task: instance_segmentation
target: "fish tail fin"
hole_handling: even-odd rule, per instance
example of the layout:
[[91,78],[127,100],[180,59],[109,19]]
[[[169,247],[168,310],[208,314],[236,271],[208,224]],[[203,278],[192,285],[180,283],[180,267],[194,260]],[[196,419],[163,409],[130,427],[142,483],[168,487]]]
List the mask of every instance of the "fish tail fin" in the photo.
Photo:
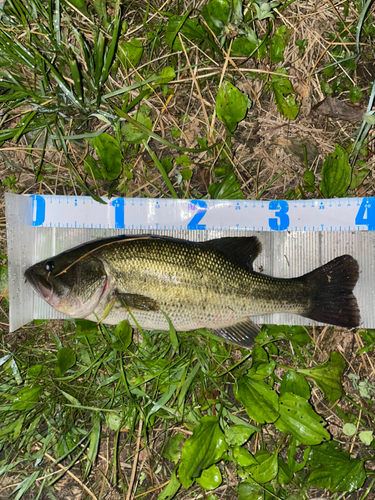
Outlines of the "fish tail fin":
[[334,259],[326,264],[303,276],[302,279],[308,282],[310,290],[312,291],[311,304],[310,309],[302,316],[321,322],[349,328],[358,326],[360,322],[360,313],[357,301],[352,292],[355,286],[359,276],[359,269],[357,261],[351,255],[344,255]]

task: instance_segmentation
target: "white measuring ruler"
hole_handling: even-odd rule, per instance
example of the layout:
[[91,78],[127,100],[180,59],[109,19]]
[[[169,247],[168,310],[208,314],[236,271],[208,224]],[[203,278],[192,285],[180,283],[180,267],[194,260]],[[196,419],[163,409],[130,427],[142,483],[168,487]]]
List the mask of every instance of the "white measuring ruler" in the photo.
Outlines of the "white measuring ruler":
[[[263,251],[255,262],[255,270],[274,276],[289,278],[301,275],[342,254],[350,254],[358,260],[360,271],[360,278],[354,291],[361,311],[362,327],[375,328],[375,198],[351,198],[322,200],[270,201],[236,200],[187,200],[114,198],[101,205],[90,197],[46,196],[37,195],[23,196],[7,193],[6,200],[9,270],[10,332],[34,319],[64,318],[33,292],[23,277],[24,271],[33,263],[57,254],[66,249],[96,238],[126,233],[152,233],[198,241],[226,236],[244,236],[255,234],[262,242]],[[276,314],[252,318],[259,323],[292,324],[313,324],[311,320],[288,314]]]
[[283,200],[264,201],[238,200],[188,200],[123,198],[105,199],[106,204],[101,204],[88,197],[52,196],[32,195],[33,209],[33,225],[39,227],[96,228],[135,230],[194,230],[239,231],[346,231],[375,230],[375,198],[346,198],[340,199],[287,201]]

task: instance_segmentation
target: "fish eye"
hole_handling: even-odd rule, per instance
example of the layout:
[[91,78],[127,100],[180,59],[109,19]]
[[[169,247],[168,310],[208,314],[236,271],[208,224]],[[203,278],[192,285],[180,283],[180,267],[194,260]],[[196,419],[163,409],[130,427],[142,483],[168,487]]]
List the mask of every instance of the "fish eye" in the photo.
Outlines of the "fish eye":
[[48,261],[45,265],[45,269],[47,272],[51,272],[54,268],[55,266],[53,261]]

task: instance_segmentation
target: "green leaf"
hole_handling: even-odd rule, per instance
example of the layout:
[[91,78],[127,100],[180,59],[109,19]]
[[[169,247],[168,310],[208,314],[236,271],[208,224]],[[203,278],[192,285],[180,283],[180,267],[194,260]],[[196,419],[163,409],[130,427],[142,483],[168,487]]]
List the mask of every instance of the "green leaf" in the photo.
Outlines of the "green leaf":
[[185,438],[183,434],[179,433],[177,433],[177,434],[169,439],[168,444],[164,452],[163,456],[168,460],[172,461],[176,464],[177,464],[179,460],[181,455],[180,446],[182,442]]
[[240,483],[238,487],[238,500],[264,500],[263,490],[257,483],[249,481],[245,481]]
[[90,439],[89,448],[87,456],[87,460],[86,467],[83,479],[86,479],[90,471],[98,453],[99,449],[100,437],[101,423],[99,413],[95,412],[92,415],[92,427],[90,433]]
[[258,464],[258,462],[252,455],[249,451],[244,448],[240,446],[236,445],[233,449],[233,457],[236,463],[242,467],[246,467]]
[[178,491],[181,485],[180,481],[177,478],[176,474],[176,470],[175,470],[172,475],[168,484],[157,497],[157,500],[172,500]]
[[309,385],[303,376],[293,371],[290,370],[285,373],[280,386],[280,396],[286,393],[292,393],[300,396],[308,400],[311,397]]
[[167,157],[166,157],[161,160],[162,167],[163,167],[167,175],[172,169],[173,167],[173,162],[174,158],[171,156]]
[[122,171],[122,154],[119,147],[118,141],[114,138],[106,133],[103,133],[96,137],[95,136],[93,143],[101,162],[101,170],[103,177],[109,180],[113,180],[118,178]]
[[220,470],[216,465],[213,465],[207,469],[203,471],[200,477],[195,480],[201,486],[207,491],[215,489],[220,486],[222,482],[222,478]]
[[352,103],[355,103],[363,97],[363,95],[359,87],[358,87],[355,86],[350,88],[348,95]]
[[241,189],[241,185],[237,179],[234,173],[229,173],[220,183],[213,183],[208,187],[208,192],[213,199],[244,199],[246,198]]
[[341,383],[342,376],[346,365],[342,355],[337,352],[333,351],[327,361],[320,365],[309,369],[301,369],[297,372],[302,373],[308,377],[313,379],[321,390],[322,390],[327,398],[332,404],[341,397],[343,389]]
[[264,349],[260,345],[255,345],[252,351],[252,365],[250,369],[247,374],[251,378],[257,380],[261,380],[271,375],[274,370],[276,365],[274,360],[269,360],[268,355]]
[[285,25],[281,25],[276,31],[274,36],[270,39],[270,56],[271,62],[276,63],[284,61],[284,51],[286,47],[289,34],[289,30],[287,29]]
[[45,365],[37,364],[30,367],[27,372],[27,377],[30,378],[39,378],[42,373],[46,367]]
[[330,438],[329,433],[324,428],[325,422],[313,409],[306,399],[294,394],[286,393],[280,397],[279,408],[280,418],[275,422],[275,426],[280,430],[286,434],[290,434],[296,437],[300,443],[307,445],[314,445]]
[[75,365],[76,361],[76,356],[73,350],[72,349],[63,347],[64,348],[59,349],[57,354],[58,366],[59,375],[63,375],[67,370]]
[[168,66],[164,68],[163,69],[160,74],[155,81],[159,84],[165,84],[169,82],[174,80],[176,76],[175,70],[172,67]]
[[144,50],[143,48],[142,41],[137,39],[133,39],[128,42],[124,41],[119,43],[118,46],[117,54],[120,60],[126,68],[131,67],[136,67],[141,59],[143,55]]
[[324,197],[328,198],[344,196],[346,194],[350,184],[351,178],[351,168],[348,159],[348,153],[341,147],[337,144],[335,144],[335,153],[329,155],[324,162],[321,175],[323,180],[319,183],[319,188]]
[[276,101],[278,110],[285,118],[294,120],[297,116],[299,111],[300,105],[295,102],[295,97],[290,94],[295,94],[295,93],[289,80],[285,75],[287,74],[285,69],[279,69],[275,71],[281,75],[271,74],[271,88],[275,95],[275,101]]
[[194,427],[193,436],[186,441],[182,450],[181,461],[179,468],[179,477],[182,484],[186,489],[193,484],[195,478],[199,476],[202,470],[206,469],[220,460],[223,454],[227,449],[227,445],[225,441],[224,435],[221,430],[219,424],[219,419],[215,417],[206,416],[201,419],[199,424]]
[[38,385],[34,385],[29,387],[25,387],[17,392],[17,394],[13,401],[12,406],[14,410],[27,410],[33,408],[35,404],[38,400],[40,395],[43,391],[43,387]]
[[[121,127],[121,131],[126,141],[131,143],[138,144],[142,143],[142,141],[148,139],[149,135],[146,131],[142,131],[131,123],[126,123]],[[150,118],[144,113],[141,112],[136,115],[137,122],[143,125],[151,131],[152,126],[152,122]]]
[[346,423],[343,427],[343,433],[348,436],[353,436],[355,435],[357,431],[357,427],[353,424],[349,423]]
[[231,53],[232,56],[239,57],[243,56],[247,57],[251,55],[257,48],[260,42],[255,43],[254,41],[250,41],[247,37],[239,37],[233,40],[233,41]]
[[352,170],[351,181],[349,190],[354,190],[358,188],[363,182],[364,180],[368,175],[370,171],[371,170],[367,168],[363,168],[359,169],[355,167]]
[[358,436],[361,441],[366,445],[368,446],[371,445],[371,444],[373,440],[373,432],[371,431],[361,431]]
[[176,164],[179,165],[181,164],[187,167],[191,164],[191,162],[190,158],[186,155],[182,155],[176,159]]
[[203,40],[206,36],[205,30],[199,24],[197,19],[184,18],[181,16],[172,15],[169,19],[168,24],[166,28],[165,41],[173,51],[182,51],[182,46],[178,36],[178,32],[181,32],[184,36],[190,40]]
[[223,121],[224,125],[232,132],[236,129],[238,123],[245,118],[247,111],[247,101],[244,96],[235,86],[228,82],[224,81],[218,92],[216,100],[215,108],[218,118]]
[[[201,13],[207,24],[210,28],[215,34],[217,37],[222,33],[222,28],[227,22],[231,7],[230,1],[229,3],[228,0],[212,0],[207,4],[203,6]],[[231,52],[232,56],[234,54]]]
[[278,474],[278,479],[280,484],[283,485],[289,484],[293,477],[293,473],[285,462],[280,458],[278,458],[278,467],[279,465]]
[[279,417],[278,408],[278,395],[269,385],[262,381],[250,379],[249,377],[243,376],[238,382],[238,387],[234,392],[236,397],[244,406],[249,416],[257,422],[261,424],[274,422]]
[[351,459],[349,454],[341,450],[339,445],[336,441],[331,441],[317,446],[312,447],[309,457],[309,463],[312,473],[308,479],[308,483],[321,488],[328,488],[331,492],[344,491],[349,493],[359,488],[363,485],[366,478],[366,473],[364,468],[363,461]]
[[98,166],[96,161],[92,156],[88,155],[87,155],[84,160],[84,168],[88,175],[94,179],[98,180],[103,179],[103,176]]
[[250,468],[250,477],[258,483],[263,484],[273,480],[276,476],[278,472],[278,452],[271,454],[266,451],[261,451],[256,453],[255,457],[259,464]]
[[308,459],[311,447],[310,446],[306,448],[303,444],[299,446],[304,448],[302,461],[297,461],[296,458],[299,455],[301,455],[301,450],[297,444],[297,440],[293,435],[289,441],[289,446],[287,452],[288,462],[288,466],[290,470],[294,473],[298,472],[304,468]]
[[116,350],[120,352],[124,351],[128,348],[132,341],[132,335],[133,331],[128,321],[123,319],[116,327],[113,333],[118,339],[116,342],[112,343],[112,347]]
[[250,438],[254,431],[243,425],[234,425],[228,428],[227,428],[225,432],[226,440],[229,445],[242,445]]
[[184,168],[186,169],[182,169],[180,173],[181,173],[182,179],[185,181],[187,181],[191,179],[193,174],[192,170],[188,168]]

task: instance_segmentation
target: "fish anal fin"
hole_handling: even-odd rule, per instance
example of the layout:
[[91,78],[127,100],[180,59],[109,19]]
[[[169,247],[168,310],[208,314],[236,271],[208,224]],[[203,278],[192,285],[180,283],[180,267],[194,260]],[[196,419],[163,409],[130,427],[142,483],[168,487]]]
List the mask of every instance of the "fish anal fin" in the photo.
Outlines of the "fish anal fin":
[[225,340],[240,347],[249,349],[253,347],[255,343],[255,339],[261,330],[255,323],[248,318],[234,325],[228,327],[220,328],[213,330],[213,333],[221,337]]
[[137,294],[122,293],[116,295],[120,300],[124,301],[127,306],[132,309],[136,309],[146,311],[156,311],[161,309],[157,301],[149,297]]
[[201,244],[206,248],[211,248],[226,254],[235,260],[244,267],[251,271],[253,270],[253,262],[261,252],[262,247],[258,238],[254,236],[249,237],[226,237],[207,241]]

